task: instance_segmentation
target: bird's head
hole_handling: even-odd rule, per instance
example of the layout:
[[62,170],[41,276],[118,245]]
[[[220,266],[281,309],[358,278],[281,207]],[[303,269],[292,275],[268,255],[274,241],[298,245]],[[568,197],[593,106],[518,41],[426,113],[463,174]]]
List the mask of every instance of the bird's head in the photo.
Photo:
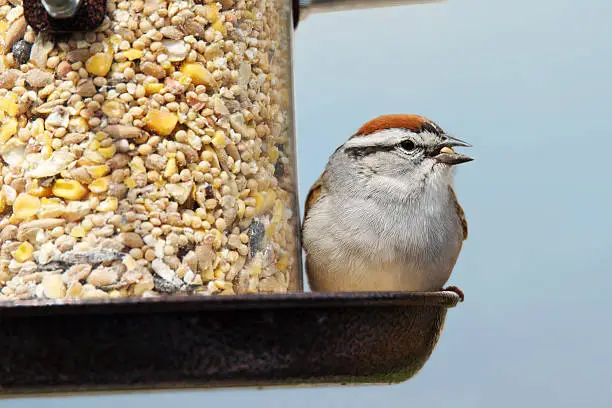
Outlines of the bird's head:
[[452,170],[455,165],[473,160],[468,156],[455,152],[454,147],[470,147],[471,145],[448,134],[434,122],[422,116],[409,114],[397,114],[378,117],[366,123],[352,136],[344,144],[335,154],[347,167],[358,169],[361,174],[376,180],[388,180],[409,189],[415,188],[426,180],[445,182],[450,182],[452,178]]

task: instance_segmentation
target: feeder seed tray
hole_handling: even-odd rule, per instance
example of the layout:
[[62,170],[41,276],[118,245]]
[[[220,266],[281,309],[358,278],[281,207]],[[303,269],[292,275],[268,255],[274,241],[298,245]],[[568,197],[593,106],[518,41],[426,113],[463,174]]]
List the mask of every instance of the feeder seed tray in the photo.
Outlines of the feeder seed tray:
[[8,302],[0,304],[0,325],[3,329],[0,338],[0,396],[29,393],[38,394],[61,392],[250,386],[361,383],[380,384],[406,381],[421,369],[429,357],[440,335],[447,309],[456,305],[460,298],[453,292],[404,293],[382,292],[378,293],[297,293],[278,295],[244,295],[206,298],[190,296],[161,298],[100,300],[67,302]]

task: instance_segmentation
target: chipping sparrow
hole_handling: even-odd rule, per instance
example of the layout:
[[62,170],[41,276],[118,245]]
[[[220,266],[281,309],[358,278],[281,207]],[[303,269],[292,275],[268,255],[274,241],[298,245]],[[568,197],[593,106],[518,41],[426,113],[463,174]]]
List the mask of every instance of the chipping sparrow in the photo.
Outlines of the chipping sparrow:
[[[309,283],[313,291],[439,291],[449,278],[467,234],[467,225],[463,211],[458,203],[451,185],[454,165],[471,161],[469,157],[454,152],[453,146],[470,147],[467,143],[448,135],[435,123],[421,116],[401,114],[379,117],[366,123],[332,154],[323,173],[310,190],[307,196],[302,234]],[[462,298],[461,291],[454,287],[448,289],[457,291]]]

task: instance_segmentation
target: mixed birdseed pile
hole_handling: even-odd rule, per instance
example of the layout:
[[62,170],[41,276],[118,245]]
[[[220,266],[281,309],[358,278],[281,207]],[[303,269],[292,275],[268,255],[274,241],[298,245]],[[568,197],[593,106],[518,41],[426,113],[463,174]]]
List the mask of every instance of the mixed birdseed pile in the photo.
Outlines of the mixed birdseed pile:
[[286,2],[271,0],[224,0],[220,2],[185,0],[108,0],[106,20],[96,32],[58,36],[35,33],[25,22],[21,0],[0,0],[0,231],[0,299],[65,298],[96,298],[186,293],[203,295],[286,291],[297,287],[297,261],[290,86],[289,42]]

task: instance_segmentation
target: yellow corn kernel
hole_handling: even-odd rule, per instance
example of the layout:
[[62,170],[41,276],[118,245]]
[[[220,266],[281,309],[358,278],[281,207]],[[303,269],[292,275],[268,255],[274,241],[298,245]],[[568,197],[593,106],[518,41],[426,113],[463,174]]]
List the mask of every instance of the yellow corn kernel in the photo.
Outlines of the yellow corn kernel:
[[219,7],[215,4],[208,4],[206,5],[205,6],[205,13],[204,15],[207,20],[212,23],[213,22],[217,21],[219,18]]
[[164,84],[160,83],[148,83],[144,85],[145,89],[145,92],[147,96],[154,94],[160,93],[163,89],[164,88]]
[[254,193],[255,203],[255,213],[260,214],[263,210],[265,202],[265,198],[263,194],[259,192]]
[[18,123],[17,119],[9,117],[7,121],[6,119],[0,128],[0,142],[4,143],[8,141],[11,137],[17,134],[18,128]]
[[124,180],[124,184],[129,188],[134,188],[136,187],[136,183],[134,179],[130,177],[129,177]]
[[4,112],[10,116],[14,117],[18,114],[19,107],[16,102],[13,101],[7,98],[3,98],[1,99],[0,100],[0,111]]
[[106,176],[110,171],[110,167],[106,165],[99,165],[95,166],[91,166],[87,168],[87,170],[91,177],[95,179]]
[[75,201],[82,199],[88,192],[88,191],[82,184],[75,180],[63,179],[57,179],[53,185],[52,190],[55,196]]
[[140,59],[142,57],[143,53],[143,51],[137,49],[133,49],[133,48],[123,52],[123,54],[128,60],[132,61],[136,59]]
[[43,148],[41,150],[41,156],[45,159],[49,159],[51,156],[53,152],[53,148],[51,146],[47,145],[48,146],[43,146]]
[[87,232],[84,227],[80,226],[75,226],[71,231],[71,235],[76,238],[82,238],[86,236]]
[[41,207],[38,213],[38,217],[42,219],[43,218],[53,218],[62,217],[66,213],[66,209],[61,200],[57,199],[51,199],[43,198],[41,201]]
[[6,198],[3,192],[0,192],[0,214],[4,212],[6,209],[7,205]]
[[94,193],[98,194],[106,192],[109,189],[110,185],[110,177],[104,177],[93,181],[89,186],[89,190]]
[[29,190],[28,193],[29,194],[33,196],[41,198],[46,197],[51,197],[52,193],[52,189],[49,187],[44,187],[36,185]]
[[121,118],[125,113],[125,109],[123,104],[116,100],[107,100],[102,106],[102,112],[106,115],[113,118]]
[[133,62],[127,61],[126,62],[116,63],[112,67],[114,72],[124,72],[126,69],[131,67]]
[[178,122],[178,117],[174,113],[163,111],[151,110],[145,118],[145,123],[147,127],[162,136],[166,136],[170,135],[176,126]]
[[113,55],[106,53],[98,53],[87,59],[85,68],[88,72],[93,75],[98,76],[105,76],[109,71],[111,67],[113,59]]
[[86,150],[83,155],[83,158],[92,163],[100,164],[105,163],[106,159],[102,154],[97,151],[90,150]]
[[210,232],[213,234],[214,238],[213,247],[218,249],[219,248],[221,247],[222,241],[222,234],[219,230],[215,229],[212,229]]
[[251,277],[255,277],[260,275],[262,270],[261,260],[259,259],[257,259],[253,261],[250,266],[250,275]]
[[81,117],[78,117],[71,120],[70,119],[69,126],[69,130],[70,132],[79,133],[85,133],[89,130],[89,126],[85,118]]
[[100,141],[99,141],[95,139],[89,143],[88,148],[91,150],[98,150],[101,146]]
[[214,277],[217,279],[223,279],[225,276],[225,274],[221,267],[218,267],[214,272]]
[[202,85],[211,86],[215,84],[215,81],[211,73],[207,70],[203,64],[196,62],[187,63],[182,66],[181,71],[184,75],[188,76],[192,79],[192,83],[196,85]]
[[97,208],[97,211],[102,212],[112,212],[117,210],[118,206],[118,199],[115,197],[108,197],[108,198],[100,203]]
[[145,173],[147,171],[143,160],[141,157],[135,157],[130,161],[129,166],[133,174]]
[[36,138],[37,137],[43,134],[45,130],[44,120],[42,118],[38,118],[40,119],[37,119],[32,123],[31,128],[32,136]]
[[105,158],[108,159],[112,158],[115,154],[116,153],[116,149],[115,145],[111,145],[107,147],[102,147],[98,149],[97,153],[98,153]]
[[273,148],[269,148],[269,155],[268,153],[269,158],[269,162],[275,165],[279,157],[279,152],[277,148],[275,147],[271,147]]
[[170,178],[170,177],[178,172],[177,167],[176,159],[175,157],[171,157],[170,159],[169,157],[164,173],[164,177],[166,178]]
[[227,142],[226,140],[225,133],[221,130],[215,131],[215,135],[212,139],[212,144],[217,148],[222,149],[226,146]]
[[106,43],[111,46],[119,45],[123,40],[122,36],[118,34],[112,34],[106,41]]
[[9,24],[5,21],[0,21],[0,33],[4,33],[8,30],[9,26]]
[[13,215],[15,218],[23,220],[35,216],[40,208],[41,203],[39,198],[28,194],[20,194],[15,200],[13,207]]
[[220,20],[215,21],[211,26],[213,29],[221,33],[223,36],[224,38],[227,34],[227,32],[226,28],[223,23],[222,20],[218,19]]
[[272,208],[276,200],[277,196],[276,192],[271,189],[266,191],[265,196],[264,210],[267,210]]
[[33,251],[33,247],[30,243],[26,241],[19,245],[19,247],[12,253],[13,257],[16,261],[21,263],[25,262],[31,258]]

